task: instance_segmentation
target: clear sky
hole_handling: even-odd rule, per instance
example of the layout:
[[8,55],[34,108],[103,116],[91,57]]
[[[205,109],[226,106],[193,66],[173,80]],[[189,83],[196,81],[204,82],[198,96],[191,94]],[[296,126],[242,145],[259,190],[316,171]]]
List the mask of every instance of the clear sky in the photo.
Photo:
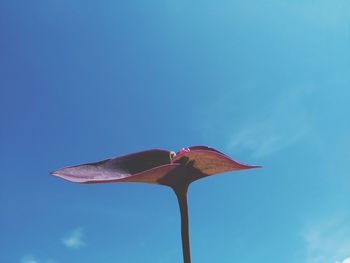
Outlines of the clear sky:
[[182,263],[178,208],[174,194],[166,187],[132,183],[80,185],[49,176],[49,172],[63,166],[99,160],[149,148],[177,149],[187,146],[200,144],[213,146],[242,162],[264,165],[263,169],[226,173],[201,180],[192,185],[189,193],[192,257],[194,263],[274,262],[279,263],[348,263],[350,255],[350,121],[350,2],[346,0],[293,1],[281,0],[215,0],[138,0],[118,1],[36,0],[30,1],[0,0],[0,138],[1,175],[0,192],[0,263],[140,263]]

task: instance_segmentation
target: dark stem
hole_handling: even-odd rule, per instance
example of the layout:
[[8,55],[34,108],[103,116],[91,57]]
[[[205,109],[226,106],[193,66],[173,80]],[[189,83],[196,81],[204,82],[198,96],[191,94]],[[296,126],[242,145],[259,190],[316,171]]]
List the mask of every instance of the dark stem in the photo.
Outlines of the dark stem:
[[183,255],[184,263],[191,263],[190,251],[189,230],[188,209],[187,199],[188,185],[184,185],[186,186],[179,187],[175,187],[173,188],[177,196],[178,201],[180,209],[181,221],[181,229],[182,243]]

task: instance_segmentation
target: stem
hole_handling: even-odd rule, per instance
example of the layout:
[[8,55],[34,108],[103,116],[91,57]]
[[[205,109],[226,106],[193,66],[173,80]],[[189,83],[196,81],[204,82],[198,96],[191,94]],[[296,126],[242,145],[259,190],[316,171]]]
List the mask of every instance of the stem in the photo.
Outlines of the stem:
[[187,197],[188,185],[181,187],[173,188],[177,196],[178,201],[180,209],[181,221],[181,226],[182,246],[184,263],[191,263],[190,251],[189,230],[188,209]]

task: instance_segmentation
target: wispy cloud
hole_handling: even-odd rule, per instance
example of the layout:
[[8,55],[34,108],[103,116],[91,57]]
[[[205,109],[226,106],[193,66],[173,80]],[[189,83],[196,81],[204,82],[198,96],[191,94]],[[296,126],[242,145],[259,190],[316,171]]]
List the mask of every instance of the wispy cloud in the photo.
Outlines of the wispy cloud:
[[40,263],[32,256],[25,256],[21,259],[21,263]]
[[345,259],[341,262],[342,261],[337,261],[333,263],[350,263],[350,257],[349,257]]
[[306,259],[305,263],[350,263],[350,227],[346,218],[334,217],[325,221],[321,223],[313,224],[307,228],[303,235],[306,246]]
[[85,246],[85,242],[83,240],[83,232],[82,228],[79,228],[75,229],[64,237],[62,240],[63,244],[69,248],[76,249]]
[[282,150],[297,142],[305,136],[309,132],[311,128],[306,108],[305,109],[304,101],[311,91],[311,90],[307,88],[305,89],[291,89],[281,94],[266,108],[258,112],[252,117],[237,129],[233,130],[228,142],[228,150],[237,149],[245,150],[251,153],[252,157],[259,158],[266,157]]
[[31,255],[27,255],[23,257],[22,258],[20,262],[23,263],[56,263],[58,262],[52,259],[43,260],[39,260],[33,256]]

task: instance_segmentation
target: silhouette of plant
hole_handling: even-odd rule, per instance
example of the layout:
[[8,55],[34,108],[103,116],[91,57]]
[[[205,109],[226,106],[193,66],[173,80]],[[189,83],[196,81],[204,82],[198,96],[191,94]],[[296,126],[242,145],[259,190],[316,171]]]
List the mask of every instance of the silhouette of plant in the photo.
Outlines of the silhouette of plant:
[[176,194],[180,209],[181,219],[181,230],[183,254],[184,263],[191,263],[189,236],[189,229],[187,195],[189,185],[196,180],[212,175],[223,172],[262,167],[260,166],[239,163],[216,149],[205,146],[192,146],[187,148],[183,148],[177,153],[167,150],[155,149],[134,153],[97,162],[82,164],[68,167],[57,170],[51,173],[51,174],[76,183],[98,183],[121,182],[140,182],[163,185],[171,187]]

